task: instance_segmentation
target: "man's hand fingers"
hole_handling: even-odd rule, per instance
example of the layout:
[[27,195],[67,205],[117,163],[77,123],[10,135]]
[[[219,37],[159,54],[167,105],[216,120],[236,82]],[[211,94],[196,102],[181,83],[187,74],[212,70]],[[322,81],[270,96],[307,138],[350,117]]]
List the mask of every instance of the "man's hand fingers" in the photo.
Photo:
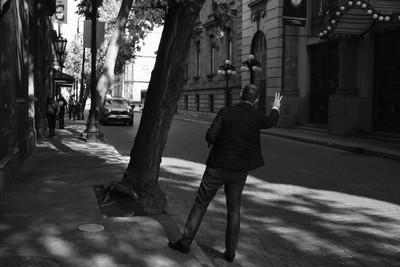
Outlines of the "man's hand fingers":
[[275,94],[275,100],[280,102],[282,100],[283,96],[282,94],[281,96],[279,92],[278,92],[276,93]]

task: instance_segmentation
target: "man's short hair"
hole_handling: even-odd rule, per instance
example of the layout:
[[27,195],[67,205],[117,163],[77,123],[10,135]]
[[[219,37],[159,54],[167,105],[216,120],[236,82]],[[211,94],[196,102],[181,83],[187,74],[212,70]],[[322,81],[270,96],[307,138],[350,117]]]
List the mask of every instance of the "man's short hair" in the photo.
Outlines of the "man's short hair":
[[257,86],[256,86],[253,84],[247,84],[243,89],[241,95],[242,100],[244,101],[248,101],[252,103],[254,103],[258,97],[259,93]]

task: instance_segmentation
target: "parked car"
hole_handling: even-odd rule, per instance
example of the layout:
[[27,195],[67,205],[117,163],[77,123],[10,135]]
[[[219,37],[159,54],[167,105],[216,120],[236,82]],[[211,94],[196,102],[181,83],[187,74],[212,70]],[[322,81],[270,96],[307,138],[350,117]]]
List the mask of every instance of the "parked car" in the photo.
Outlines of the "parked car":
[[134,113],[133,109],[128,100],[121,98],[106,98],[105,104],[100,111],[100,115],[99,117],[100,123],[104,125],[108,123],[123,123],[131,126],[133,125]]

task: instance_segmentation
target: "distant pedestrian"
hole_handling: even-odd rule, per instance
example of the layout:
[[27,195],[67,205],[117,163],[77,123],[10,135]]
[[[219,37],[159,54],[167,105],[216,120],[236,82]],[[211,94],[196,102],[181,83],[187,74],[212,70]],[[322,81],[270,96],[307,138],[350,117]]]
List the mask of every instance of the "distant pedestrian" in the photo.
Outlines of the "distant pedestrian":
[[232,262],[236,254],[240,224],[240,218],[241,198],[248,172],[265,164],[261,153],[260,138],[260,130],[272,127],[276,124],[279,118],[279,110],[282,97],[279,93],[275,93],[275,98],[272,104],[272,109],[269,116],[262,112],[255,109],[254,105],[258,102],[259,91],[255,85],[250,84],[243,88],[241,95],[242,102],[232,107],[226,107],[221,109],[206,133],[206,140],[212,147],[206,162],[206,168],[192,208],[185,225],[184,232],[180,239],[176,242],[168,241],[168,246],[183,253],[187,253],[200,225],[204,214],[219,188],[223,185],[226,197],[227,213],[227,224],[225,236],[225,248],[224,257],[226,261]]
[[48,123],[49,131],[49,137],[55,136],[56,117],[59,111],[59,107],[52,94],[49,94],[46,101],[46,114]]
[[74,119],[75,109],[76,104],[75,101],[76,103],[74,96],[75,95],[71,95],[68,102],[68,106],[69,120],[70,120]]
[[58,99],[57,102],[59,106],[59,115],[58,113],[59,127],[60,129],[64,129],[65,125],[64,121],[65,111],[67,106],[67,102],[63,96],[64,95],[60,94]]

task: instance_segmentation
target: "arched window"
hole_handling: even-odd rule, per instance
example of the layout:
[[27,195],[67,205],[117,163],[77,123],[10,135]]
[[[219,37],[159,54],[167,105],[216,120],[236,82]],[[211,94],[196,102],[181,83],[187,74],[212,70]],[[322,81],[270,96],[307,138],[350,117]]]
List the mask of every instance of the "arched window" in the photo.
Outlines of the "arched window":
[[266,38],[263,32],[261,31],[257,31],[253,39],[252,48],[253,53],[257,52],[258,51],[262,51],[266,50]]

